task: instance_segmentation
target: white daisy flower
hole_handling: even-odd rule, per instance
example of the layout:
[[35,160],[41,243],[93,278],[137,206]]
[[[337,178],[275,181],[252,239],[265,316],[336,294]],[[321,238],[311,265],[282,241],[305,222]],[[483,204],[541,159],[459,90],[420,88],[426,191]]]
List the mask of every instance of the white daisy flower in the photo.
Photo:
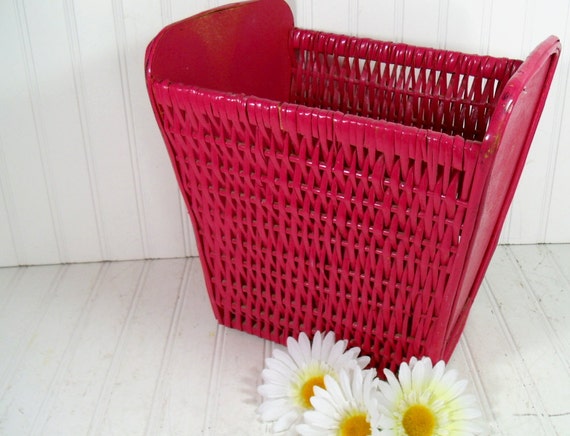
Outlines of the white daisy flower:
[[478,434],[481,430],[478,419],[482,414],[476,407],[476,399],[471,395],[464,394],[467,384],[466,380],[457,380],[457,372],[453,370],[446,370],[444,361],[440,361],[433,367],[430,358],[423,358],[419,361],[413,357],[409,364],[403,363],[400,367],[397,378],[390,370],[385,369],[386,381],[380,381],[380,388],[381,394],[379,402],[381,416],[380,425],[382,436],[421,436],[468,435]]
[[310,401],[315,409],[304,412],[304,423],[297,426],[297,430],[301,436],[374,436],[379,434],[378,427],[380,418],[377,401],[379,380],[377,379],[375,370],[364,370],[356,369],[349,373],[341,370],[338,381],[327,374],[324,379],[326,388],[315,387],[315,394]]
[[346,340],[335,342],[334,332],[330,332],[323,336],[319,331],[314,336],[312,344],[305,333],[300,334],[298,341],[290,337],[287,341],[287,353],[279,349],[275,349],[272,357],[266,359],[266,366],[262,373],[263,384],[258,387],[259,394],[263,397],[263,401],[258,409],[262,422],[272,422],[273,431],[278,432],[287,430],[300,422],[303,412],[312,408],[310,400],[314,394],[314,386],[325,387],[324,380],[327,375],[337,380],[342,369],[349,371],[354,368],[362,369],[370,362],[369,357],[358,357],[360,350],[357,346],[346,351],[347,344]]

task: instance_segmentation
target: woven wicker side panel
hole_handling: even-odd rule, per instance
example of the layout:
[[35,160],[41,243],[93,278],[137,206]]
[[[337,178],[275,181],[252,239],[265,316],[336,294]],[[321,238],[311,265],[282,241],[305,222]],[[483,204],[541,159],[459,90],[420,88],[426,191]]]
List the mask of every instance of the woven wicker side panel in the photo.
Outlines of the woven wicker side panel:
[[410,355],[430,354],[429,344],[446,339],[429,337],[443,305],[452,303],[443,296],[461,236],[477,151],[477,143],[469,150],[461,139],[385,123],[362,124],[355,118],[289,105],[282,106],[255,99],[229,99],[219,95],[154,86],[182,189],[193,217],[212,303],[223,324],[283,343],[288,335],[297,336],[300,331],[331,330],[373,356],[373,365],[391,367]]
[[292,82],[291,102],[379,119],[461,136],[466,139],[482,141],[498,97],[508,79],[520,65],[521,61],[478,56],[388,42],[383,42],[306,30],[295,29],[291,35]]

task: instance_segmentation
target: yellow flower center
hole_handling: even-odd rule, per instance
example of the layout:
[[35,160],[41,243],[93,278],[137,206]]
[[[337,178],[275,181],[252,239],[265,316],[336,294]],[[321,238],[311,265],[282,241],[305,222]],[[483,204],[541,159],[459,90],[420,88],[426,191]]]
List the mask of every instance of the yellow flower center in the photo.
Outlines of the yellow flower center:
[[303,407],[307,409],[311,409],[313,408],[310,402],[310,398],[314,396],[314,387],[318,386],[325,389],[324,379],[324,375],[319,375],[310,378],[303,384],[300,390],[300,400]]
[[366,414],[362,413],[357,413],[349,416],[342,421],[339,428],[338,436],[367,436],[371,435],[371,428],[370,424],[367,419]]
[[427,407],[419,403],[408,408],[404,414],[402,422],[404,428],[408,436],[431,436],[433,435],[436,423],[436,418],[432,411]]

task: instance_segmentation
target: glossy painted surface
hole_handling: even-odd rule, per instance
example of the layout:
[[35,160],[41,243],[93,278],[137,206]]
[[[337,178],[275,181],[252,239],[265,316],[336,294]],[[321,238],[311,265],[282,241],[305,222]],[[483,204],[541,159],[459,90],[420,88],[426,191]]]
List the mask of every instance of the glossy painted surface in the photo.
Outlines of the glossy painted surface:
[[[197,243],[215,316],[221,324],[285,344],[286,336],[326,328],[371,354],[373,365],[391,367],[415,354],[447,359],[455,348],[497,242],[530,148],[560,55],[560,43],[555,36],[542,41],[524,61],[471,54],[294,28],[290,10],[283,0],[258,0],[220,8],[182,20],[163,29],[149,44],[145,60],[148,94],[196,233]],[[242,58],[248,58],[263,75],[252,74]],[[274,80],[262,82],[264,74]]]

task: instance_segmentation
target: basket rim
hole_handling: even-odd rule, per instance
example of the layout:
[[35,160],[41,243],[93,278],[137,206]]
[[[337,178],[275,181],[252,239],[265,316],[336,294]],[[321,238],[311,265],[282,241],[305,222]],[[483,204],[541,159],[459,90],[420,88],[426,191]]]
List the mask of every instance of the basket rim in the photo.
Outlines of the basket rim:
[[384,127],[393,128],[412,134],[425,133],[427,137],[448,138],[455,141],[459,140],[465,143],[464,149],[469,151],[475,148],[479,149],[482,145],[484,141],[465,138],[459,134],[452,134],[432,129],[404,124],[399,122],[373,118],[332,109],[320,108],[299,103],[274,100],[250,94],[221,91],[210,88],[170,81],[166,79],[151,82],[151,86],[158,87],[167,88],[176,92],[190,93],[196,95],[201,95],[215,100],[228,102],[233,101],[237,104],[241,104],[245,106],[249,104],[265,105],[268,109],[273,108],[279,111],[281,117],[282,111],[287,110],[315,113],[323,116],[327,116],[339,122],[355,122],[364,125],[380,128]]

